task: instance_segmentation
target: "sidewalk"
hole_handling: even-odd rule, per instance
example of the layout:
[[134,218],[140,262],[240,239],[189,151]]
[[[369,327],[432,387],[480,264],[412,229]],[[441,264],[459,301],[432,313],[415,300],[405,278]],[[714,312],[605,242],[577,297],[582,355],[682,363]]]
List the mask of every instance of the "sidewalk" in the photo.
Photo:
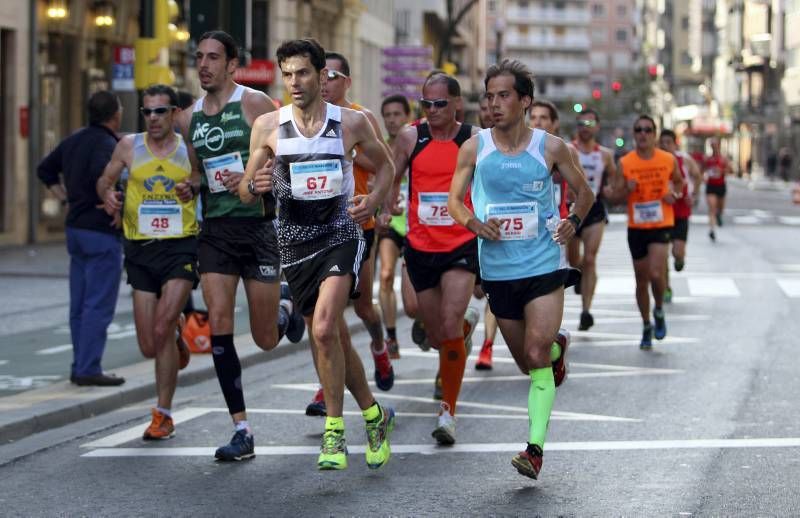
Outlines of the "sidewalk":
[[[120,387],[79,387],[67,381],[61,381],[39,388],[0,398],[0,445],[40,432],[65,425],[82,419],[114,410],[123,406],[155,398],[155,383],[152,360],[146,360],[113,371],[127,380]],[[69,258],[63,243],[0,248],[0,333],[7,335],[40,328],[44,322],[51,326],[67,322],[69,298],[68,281]],[[265,352],[256,346],[248,331],[234,337],[243,369],[255,365],[294,353],[308,354],[309,343],[307,337],[294,345],[284,338],[274,351]],[[189,366],[178,374],[179,389],[216,377],[211,355],[193,355]],[[122,286],[117,312],[130,311],[129,288]],[[358,330],[362,322],[349,307],[344,315],[351,332]]]

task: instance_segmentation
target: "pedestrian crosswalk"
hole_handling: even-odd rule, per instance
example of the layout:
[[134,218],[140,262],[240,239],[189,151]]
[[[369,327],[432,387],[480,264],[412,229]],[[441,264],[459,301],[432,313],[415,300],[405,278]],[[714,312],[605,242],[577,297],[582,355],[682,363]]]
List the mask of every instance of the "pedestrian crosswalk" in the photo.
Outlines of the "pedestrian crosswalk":
[[[698,275],[677,277],[673,272],[671,282],[671,286],[676,296],[683,296],[701,298],[741,298],[747,286],[757,286],[763,290],[777,289],[784,297],[793,299],[800,298],[800,277],[780,277],[761,276],[729,275],[704,276]],[[604,296],[635,295],[635,280],[632,274],[609,274],[601,269],[595,292],[596,299]]]

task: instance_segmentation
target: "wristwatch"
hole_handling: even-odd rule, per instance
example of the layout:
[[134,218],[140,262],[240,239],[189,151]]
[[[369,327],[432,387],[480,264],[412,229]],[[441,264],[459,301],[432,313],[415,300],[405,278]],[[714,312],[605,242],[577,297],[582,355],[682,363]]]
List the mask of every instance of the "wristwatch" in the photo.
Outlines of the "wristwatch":
[[580,217],[573,213],[570,213],[567,217],[566,219],[570,221],[574,226],[576,230],[579,228],[582,221]]
[[256,196],[256,197],[261,195],[257,192],[255,188],[255,184],[254,179],[250,179],[247,186],[248,191],[251,195]]

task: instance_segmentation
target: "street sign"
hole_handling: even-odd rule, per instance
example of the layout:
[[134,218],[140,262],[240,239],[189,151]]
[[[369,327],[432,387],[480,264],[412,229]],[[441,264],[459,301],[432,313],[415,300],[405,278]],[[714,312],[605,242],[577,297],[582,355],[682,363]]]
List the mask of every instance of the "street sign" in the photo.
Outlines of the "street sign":
[[135,91],[134,72],[135,54],[134,47],[128,46],[116,46],[114,49],[114,59],[111,76],[112,80],[111,85],[112,90],[119,92],[128,92]]
[[261,85],[269,85],[273,83],[275,78],[275,62],[268,60],[252,59],[248,67],[237,68],[234,74],[234,79],[237,83]]
[[381,93],[385,96],[399,94],[403,95],[410,99],[417,99],[421,96],[420,87],[423,83],[428,72],[433,69],[432,54],[432,48],[428,46],[393,46],[384,48],[383,53],[385,60],[382,66],[385,72],[382,81],[389,87]]

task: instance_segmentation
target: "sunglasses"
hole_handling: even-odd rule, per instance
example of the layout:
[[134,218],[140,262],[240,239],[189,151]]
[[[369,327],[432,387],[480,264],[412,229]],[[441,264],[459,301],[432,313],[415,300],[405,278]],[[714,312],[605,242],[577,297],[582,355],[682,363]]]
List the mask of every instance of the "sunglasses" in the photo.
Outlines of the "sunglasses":
[[345,78],[349,77],[347,76],[341,72],[334,70],[328,69],[326,74],[328,80],[334,80],[338,77]]
[[142,113],[144,117],[148,117],[152,114],[156,114],[158,116],[162,116],[173,110],[176,107],[172,106],[160,106],[162,107],[150,108],[140,108],[140,112]]
[[578,120],[577,123],[578,126],[588,127],[592,127],[596,126],[597,122],[594,120]]
[[637,126],[633,128],[634,133],[654,133],[655,129],[651,127],[643,127]]
[[422,108],[428,110],[435,107],[440,109],[446,107],[449,103],[449,99],[439,99],[431,100],[422,98],[419,102]]

